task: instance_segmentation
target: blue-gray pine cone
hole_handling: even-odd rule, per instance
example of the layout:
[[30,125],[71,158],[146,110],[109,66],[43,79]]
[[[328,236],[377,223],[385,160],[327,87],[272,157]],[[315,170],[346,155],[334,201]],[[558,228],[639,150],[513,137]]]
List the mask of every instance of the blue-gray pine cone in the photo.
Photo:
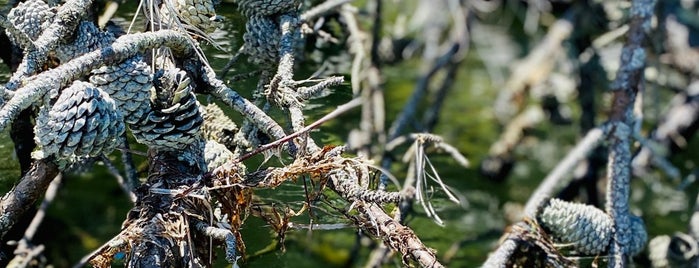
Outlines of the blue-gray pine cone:
[[271,16],[275,14],[283,13],[288,12],[295,10],[299,3],[297,0],[237,0],[238,7],[240,12],[247,17],[258,16]]
[[185,71],[175,68],[170,68],[166,70],[158,70],[154,76],[154,91],[152,91],[150,100],[152,109],[140,122],[131,126],[132,132],[137,141],[152,147],[164,150],[181,150],[197,141],[200,136],[199,131],[203,121],[197,100],[193,92],[190,80]]
[[205,145],[204,156],[207,167],[209,171],[211,171],[216,168],[224,164],[233,158],[233,153],[227,149],[224,145],[212,140],[208,140]]
[[631,231],[632,233],[630,245],[629,244],[626,248],[631,255],[635,255],[641,252],[645,247],[648,241],[648,237],[644,222],[640,217],[633,215],[629,215],[631,222]]
[[249,61],[256,64],[263,65],[275,65],[278,61],[279,48],[281,31],[275,21],[266,17],[258,16],[254,16],[249,18],[246,24],[246,31],[243,37],[245,44],[245,53],[249,55]]
[[12,42],[24,49],[31,47],[33,41],[37,40],[43,30],[47,28],[52,21],[55,14],[53,9],[49,7],[49,5],[40,0],[28,0],[30,1],[21,2],[8,13],[7,19],[14,28],[11,27],[6,29],[7,35]]
[[214,4],[214,1],[210,0],[170,0],[170,4],[164,3],[161,7],[161,13],[163,18],[173,18],[169,15],[172,13],[176,13],[178,19],[182,22],[209,33],[215,31],[215,29],[219,27],[223,18],[220,16],[216,15]]
[[35,140],[42,148],[35,156],[39,158],[54,156],[59,160],[75,161],[81,158],[98,156],[103,153],[110,153],[116,146],[118,139],[123,133],[125,128],[122,115],[117,109],[115,102],[103,91],[87,82],[75,81],[71,86],[63,90],[55,102],[50,108],[43,106],[36,120],[35,133]]
[[82,21],[76,30],[75,36],[70,43],[59,45],[56,49],[56,57],[62,62],[67,62],[79,56],[93,51],[111,44],[115,39],[112,33],[108,32],[102,31],[92,22],[88,21]]
[[89,78],[91,83],[99,87],[113,98],[124,117],[125,122],[130,125],[135,124],[142,120],[150,110],[150,90],[152,87],[152,73],[150,67],[143,60],[141,56],[137,56],[128,59],[122,63],[117,65],[108,65],[92,71],[92,76]]
[[542,227],[549,231],[551,236],[557,241],[566,244],[571,244],[576,251],[583,254],[595,255],[606,251],[612,238],[613,222],[611,218],[603,211],[593,206],[568,202],[557,199],[550,199],[547,205],[541,209],[537,218]]
[[231,150],[235,147],[234,136],[237,131],[237,126],[223,111],[220,107],[213,103],[211,103],[204,107],[204,116],[203,114],[204,121],[202,127],[202,133],[205,139],[215,141],[218,143],[222,144]]

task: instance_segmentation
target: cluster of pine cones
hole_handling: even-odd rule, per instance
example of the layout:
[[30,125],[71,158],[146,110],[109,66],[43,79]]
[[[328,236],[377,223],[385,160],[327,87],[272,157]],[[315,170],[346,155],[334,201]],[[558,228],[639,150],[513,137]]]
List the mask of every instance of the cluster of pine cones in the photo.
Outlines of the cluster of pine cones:
[[[118,146],[118,141],[128,127],[138,142],[160,150],[181,150],[201,140],[199,131],[204,121],[203,112],[194,94],[194,86],[186,72],[174,67],[160,70],[155,70],[145,62],[142,56],[135,56],[117,64],[104,66],[95,70],[83,81],[76,81],[70,86],[58,92],[52,92],[36,105],[39,109],[35,131],[35,140],[41,149],[33,154],[37,158],[53,158],[63,168],[82,159],[108,154]],[[278,60],[280,36],[279,15],[295,12],[299,4],[297,0],[237,0],[239,10],[247,17],[246,30],[244,36],[246,52],[252,62],[264,65],[275,64]],[[42,0],[29,0],[20,3],[10,11],[7,18],[12,26],[7,28],[6,32],[12,43],[27,52],[33,49],[42,32],[50,26],[56,15],[57,8],[50,6]],[[221,18],[215,12],[213,0],[169,0],[162,3],[159,9],[162,18],[168,20],[170,25],[183,24],[193,27],[204,33],[211,32],[220,26]],[[116,31],[112,32],[99,29],[93,22],[82,21],[70,41],[59,44],[52,53],[60,63],[65,63],[79,56],[110,45],[124,32]],[[206,154],[211,161],[218,163],[231,157],[231,153],[221,149],[231,148],[231,141],[215,137],[205,148],[212,151]],[[220,116],[209,116],[214,123]],[[213,114],[220,114],[211,107]],[[207,124],[216,127],[215,123]]]
[[[138,55],[115,65],[107,65],[92,71],[85,81],[75,81],[70,87],[49,94],[37,106],[39,111],[35,128],[35,140],[41,149],[33,154],[38,158],[52,158],[63,168],[83,159],[110,153],[117,145],[126,128],[130,128],[136,140],[152,148],[163,150],[180,150],[198,141],[203,118],[190,80],[187,73],[176,68],[155,71]],[[53,21],[57,10],[41,0],[29,0],[18,4],[8,15],[8,21],[13,25],[5,30],[12,43],[27,52],[34,49],[34,43]],[[120,34],[100,30],[93,22],[82,21],[70,41],[59,44],[52,53],[62,64],[76,57],[110,45]],[[203,23],[216,16],[210,0],[196,1],[195,5],[188,6],[189,1],[176,1],[180,14],[188,15],[181,18],[185,22],[211,30],[212,24]],[[204,16],[206,21],[201,21]]]

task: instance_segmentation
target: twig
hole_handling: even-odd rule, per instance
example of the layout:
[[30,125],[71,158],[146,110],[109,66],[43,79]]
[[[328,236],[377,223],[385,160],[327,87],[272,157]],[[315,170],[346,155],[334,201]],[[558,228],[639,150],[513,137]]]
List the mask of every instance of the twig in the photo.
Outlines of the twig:
[[643,145],[639,152],[635,156],[632,162],[633,171],[635,175],[642,175],[646,173],[651,165],[657,165],[667,174],[672,178],[680,177],[678,171],[665,158],[668,152],[673,150],[676,147],[681,148],[687,145],[686,139],[694,134],[698,128],[699,122],[699,81],[695,81],[690,84],[685,92],[678,93],[670,102],[668,110],[664,115],[658,125]]
[[436,90],[433,103],[424,114],[422,122],[424,130],[422,131],[431,131],[437,124],[440,117],[440,112],[443,106],[443,104],[452,88],[455,81],[457,72],[462,61],[454,62],[445,67],[446,71],[446,75],[438,89]]
[[221,70],[220,75],[216,77],[223,79],[224,79],[229,71],[237,61],[239,57],[243,54],[245,49],[244,45],[239,48],[239,49],[229,60],[226,64]]
[[363,102],[358,98],[339,106],[333,111],[324,116],[313,123],[296,132],[283,137],[270,143],[264,145],[251,152],[247,153],[239,158],[235,159],[211,172],[212,173],[221,171],[225,168],[230,168],[229,165],[234,165],[262,152],[279,146],[284,143],[289,141],[313,129],[345,112],[350,110],[358,106]]
[[353,0],[329,0],[317,5],[301,14],[299,17],[300,18],[300,22],[305,23],[311,21],[328,13],[331,12],[338,7],[347,3],[351,2]]
[[388,132],[388,139],[391,140],[399,136],[407,124],[416,118],[413,117],[417,111],[418,104],[424,99],[424,95],[427,91],[429,83],[434,75],[440,70],[444,68],[453,61],[453,57],[460,50],[460,43],[453,43],[450,49],[437,59],[428,71],[418,79],[416,85],[410,98],[391,126]]
[[596,128],[589,131],[585,137],[571,150],[543,180],[532,194],[530,198],[527,202],[524,209],[524,215],[533,218],[537,209],[546,198],[551,197],[562,185],[566,185],[569,179],[565,175],[569,172],[580,162],[584,160],[591,151],[595,149],[602,140],[606,128]]
[[510,227],[510,231],[501,238],[501,245],[497,250],[489,256],[483,267],[491,268],[522,267],[576,267],[575,263],[561,255],[561,254],[541,226],[540,227],[534,219],[525,218],[524,220]]
[[231,230],[210,226],[204,222],[198,221],[195,225],[198,231],[202,232],[205,235],[213,238],[217,240],[222,241],[226,244],[226,259],[229,263],[233,263],[237,260],[236,245],[236,238]]
[[386,214],[378,205],[369,203],[357,202],[355,207],[360,214],[360,216],[351,217],[363,230],[379,238],[393,250],[402,253],[404,265],[407,265],[408,258],[411,258],[423,267],[444,267],[436,258],[434,251],[426,247],[410,228],[404,226]]
[[62,181],[62,175],[58,174],[51,182],[47,188],[44,197],[44,199],[34,217],[26,229],[24,235],[21,240],[17,242],[17,247],[15,250],[15,258],[11,261],[12,265],[16,265],[18,267],[25,267],[43,251],[43,246],[39,245],[33,245],[31,241],[36,233],[45,216],[46,212],[48,208],[55,198]]
[[355,10],[351,5],[345,4],[342,8],[340,14],[346,22],[348,32],[350,33],[350,37],[348,39],[349,47],[349,51],[353,56],[351,71],[351,81],[352,91],[355,96],[360,94],[361,83],[363,75],[361,73],[363,64],[362,63],[365,59],[365,52],[363,44],[366,35],[360,30],[358,21],[355,16]]
[[[279,50],[280,60],[276,74],[270,83],[269,91],[276,92],[280,95],[280,99],[290,101],[281,101],[281,105],[289,110],[289,114],[292,130],[297,132],[303,129],[305,119],[301,107],[301,103],[299,103],[298,94],[294,89],[293,73],[294,59],[294,48],[296,41],[294,37],[298,31],[297,23],[299,19],[295,16],[285,15],[280,18],[281,37]],[[303,146],[312,153],[320,149],[312,139],[306,139]],[[306,153],[303,150],[296,153]]]
[[523,102],[512,103],[522,98],[517,97],[525,94],[524,90],[529,86],[537,84],[551,72],[554,66],[556,57],[563,48],[562,43],[565,39],[569,37],[574,28],[574,20],[579,12],[577,7],[572,7],[559,19],[552,25],[543,40],[520,62],[515,65],[509,78],[500,92],[494,104],[495,115],[501,123],[505,123],[521,109]]
[[312,98],[317,95],[323,90],[331,86],[339,85],[344,82],[344,77],[338,76],[332,76],[334,77],[329,77],[325,79],[314,85],[307,87],[301,87],[297,89],[297,93],[299,98],[307,100]]
[[117,11],[119,7],[119,3],[114,1],[107,1],[104,8],[104,13],[98,17],[98,23],[97,23],[100,28],[102,28],[106,25],[109,20],[111,20]]
[[57,166],[52,162],[44,160],[39,160],[34,163],[32,167],[16,186],[3,196],[0,200],[0,238],[4,237],[7,232],[34,203],[45,191],[50,183],[59,171]]
[[[377,0],[373,1],[369,1],[370,14],[372,22],[372,31],[370,37],[361,31],[354,25],[349,25],[351,45],[351,51],[355,52],[355,57],[352,68],[353,74],[358,76],[355,82],[353,76],[353,92],[360,95],[364,102],[362,108],[360,122],[358,130],[355,130],[355,137],[350,137],[349,146],[353,149],[357,149],[359,154],[372,158],[377,155],[381,155],[382,148],[376,144],[384,144],[386,141],[385,130],[385,120],[384,97],[381,78],[381,61],[379,55],[379,47],[382,25],[381,21],[382,5],[382,0]],[[356,22],[349,12],[345,12],[350,22]],[[364,55],[369,54],[368,60]],[[372,142],[375,138],[376,142]]]
[[[442,69],[446,69],[447,75],[443,79],[435,100],[426,114],[424,122],[430,125],[427,128],[419,129],[420,132],[430,132],[436,123],[436,118],[439,109],[448,89],[451,88],[457,68],[462,60],[462,56],[468,49],[468,33],[464,25],[468,24],[465,13],[469,12],[457,1],[449,1],[448,3],[454,26],[451,32],[450,40],[444,44],[445,48],[441,56],[431,55],[423,59],[423,66],[428,66],[418,80],[410,98],[392,124],[388,131],[387,139],[389,143],[403,132],[408,123],[415,119],[418,106],[424,98],[435,75]],[[386,176],[380,177],[379,189],[384,189],[387,185],[388,181]],[[391,161],[389,157],[382,158],[382,167],[386,169],[391,165]],[[440,29],[431,28],[424,31],[433,32]],[[436,40],[425,40],[425,42],[431,42]]]
[[131,189],[135,189],[140,184],[136,167],[134,166],[133,157],[128,141],[126,131],[120,138],[124,150],[120,150],[121,154],[122,165],[124,166],[124,171],[126,179],[127,184],[132,186]]
[[508,235],[507,239],[500,244],[495,252],[491,253],[486,261],[483,265],[483,267],[492,268],[503,268],[508,267],[507,263],[510,258],[514,253],[518,247],[519,239],[515,237]]
[[[79,268],[83,267],[92,260],[98,259],[102,257],[102,255],[110,255],[113,253],[112,250],[120,248],[126,246],[127,242],[124,237],[128,230],[123,230],[113,238],[82,258],[72,268]],[[112,264],[110,260],[109,262],[105,267]],[[98,265],[93,265],[96,267],[103,267]],[[112,259],[108,258],[104,258],[107,259]]]
[[498,164],[503,163],[512,162],[512,153],[525,136],[525,130],[530,129],[534,127],[544,120],[545,116],[544,112],[541,106],[537,105],[532,105],[508,122],[497,141],[492,144],[489,150],[488,157],[480,164],[480,172],[489,178],[498,181],[504,179],[507,175],[509,169],[505,167],[508,164]]
[[124,192],[134,204],[138,200],[133,190],[135,189],[135,185],[132,185],[122,176],[117,168],[106,155],[100,155],[100,160],[104,163],[108,170],[111,175],[114,176],[117,181]]
[[284,130],[271,118],[259,108],[252,103],[224,84],[223,81],[219,80],[212,69],[202,66],[204,78],[211,88],[211,93],[220,99],[225,103],[240,113],[246,116],[246,119],[250,120],[261,130],[265,133],[276,139],[279,139],[285,136]]
[[[678,168],[673,165],[666,157],[662,152],[664,148],[660,148],[652,141],[641,136],[639,132],[634,131],[632,135],[633,139],[640,143],[642,147],[640,152],[636,155],[632,161],[632,167],[634,172],[644,172],[641,170],[647,167],[651,162],[668,176],[672,179],[678,181],[681,179],[681,174]],[[642,157],[649,157],[652,161],[645,159],[645,167],[637,164],[636,160],[641,156],[641,153],[644,153]]]

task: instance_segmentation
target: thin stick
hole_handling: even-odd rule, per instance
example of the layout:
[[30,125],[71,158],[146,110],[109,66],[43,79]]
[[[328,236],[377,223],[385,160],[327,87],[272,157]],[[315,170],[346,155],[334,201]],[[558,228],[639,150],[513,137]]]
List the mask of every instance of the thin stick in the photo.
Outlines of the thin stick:
[[536,210],[545,199],[552,196],[562,185],[567,185],[570,178],[565,176],[580,162],[584,160],[591,151],[595,149],[602,140],[604,132],[603,128],[593,128],[587,134],[544,179],[531,196],[526,205],[523,214],[533,219],[536,214]]
[[122,176],[117,168],[111,161],[108,157],[103,154],[100,157],[100,159],[104,164],[107,168],[110,174],[115,177],[120,187],[133,203],[135,204],[137,200],[135,193],[133,192],[134,186],[129,184],[129,182]]
[[7,232],[34,203],[47,188],[49,184],[58,173],[59,171],[57,166],[51,162],[43,160],[38,160],[33,164],[31,168],[14,188],[4,195],[0,200],[0,240]]
[[411,229],[403,225],[386,214],[378,205],[361,202],[357,202],[357,210],[361,216],[353,219],[360,222],[359,226],[367,232],[383,240],[392,250],[400,252],[404,256],[408,256],[412,258],[423,267],[444,267],[437,259],[434,252],[424,246],[424,245]]
[[351,2],[351,0],[329,0],[317,5],[300,15],[300,22],[305,23],[309,21],[313,20],[328,13],[332,11],[338,7],[344,4]]
[[313,123],[294,133],[285,136],[273,142],[264,145],[251,152],[245,154],[236,159],[232,160],[228,163],[223,165],[210,173],[215,173],[222,170],[226,168],[230,165],[234,165],[262,152],[278,146],[309,131],[334,118],[341,114],[359,106],[362,102],[361,98],[356,98],[349,102],[339,106],[333,111],[324,116]]
[[120,150],[121,154],[122,165],[124,166],[124,171],[127,183],[127,184],[131,186],[131,189],[135,189],[140,183],[138,176],[137,170],[135,166],[133,161],[133,157],[131,149],[129,148],[129,144],[126,135],[126,131],[121,137],[122,145],[125,150]]
[[44,197],[44,199],[34,217],[26,229],[23,237],[18,243],[14,258],[10,263],[14,264],[18,267],[24,267],[28,265],[30,261],[39,256],[44,248],[42,245],[33,245],[31,241],[36,233],[45,216],[46,211],[56,196],[62,180],[62,175],[58,174],[51,182],[46,190]]
[[62,182],[63,176],[59,173],[51,182],[47,188],[44,198],[38,210],[24,234],[23,240],[27,240],[28,241],[32,240],[36,232],[44,217],[49,206],[54,200]]

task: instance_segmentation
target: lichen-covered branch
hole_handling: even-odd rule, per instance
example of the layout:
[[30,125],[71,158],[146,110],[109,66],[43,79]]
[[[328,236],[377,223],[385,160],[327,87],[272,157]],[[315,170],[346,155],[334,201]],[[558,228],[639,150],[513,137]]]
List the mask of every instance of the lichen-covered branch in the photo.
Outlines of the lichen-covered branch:
[[15,252],[15,256],[8,266],[25,267],[29,265],[32,261],[39,261],[39,254],[41,254],[43,250],[43,245],[35,245],[31,242],[37,232],[40,225],[42,223],[50,204],[52,203],[56,196],[61,184],[63,175],[58,174],[51,182],[47,188],[44,197],[44,199],[34,217],[29,225],[26,229],[22,238],[18,241],[16,241],[17,245]]
[[413,260],[423,267],[444,267],[437,259],[433,250],[426,248],[422,242],[414,233],[411,229],[403,225],[385,213],[378,205],[371,203],[367,203],[359,201],[355,206],[360,215],[351,217],[360,228],[366,232],[383,240],[391,249],[401,253],[403,257],[403,261],[404,265],[408,265],[409,261]]
[[614,221],[614,230],[613,240],[610,251],[611,259],[609,267],[627,267],[628,257],[632,253],[628,247],[631,241],[633,234],[629,209],[629,204],[631,169],[631,160],[630,139],[637,123],[634,117],[634,102],[638,93],[642,90],[644,81],[643,76],[646,55],[641,43],[645,40],[645,32],[650,28],[650,20],[653,14],[654,6],[654,0],[633,0],[631,8],[631,22],[626,43],[622,49],[620,68],[612,86],[613,96],[610,118],[610,130],[609,143],[610,152],[607,172],[608,180],[606,202],[605,208]]
[[12,98],[0,109],[0,130],[5,129],[20,112],[39,100],[43,96],[51,91],[57,94],[59,90],[78,78],[103,65],[113,63],[118,63],[146,50],[163,46],[169,47],[176,53],[183,56],[188,55],[193,52],[193,48],[189,45],[188,38],[179,32],[170,30],[162,30],[164,31],[131,34],[122,36],[109,46],[83,55],[63,64],[58,67],[41,73],[26,79],[28,82],[16,91]]
[[203,67],[204,80],[208,83],[211,88],[211,94],[217,97],[240,113],[246,116],[246,118],[253,121],[255,125],[265,133],[276,139],[279,139],[285,136],[284,129],[259,108],[249,101],[227,86],[220,80],[216,76],[213,70],[209,68]]
[[37,40],[33,42],[35,47],[26,54],[20,65],[6,86],[7,90],[14,90],[20,87],[21,80],[36,73],[39,67],[43,65],[48,59],[48,53],[56,48],[62,41],[66,40],[75,33],[75,31],[82,18],[92,6],[93,0],[70,0],[61,6],[56,15],[54,20],[48,28],[44,30]]

